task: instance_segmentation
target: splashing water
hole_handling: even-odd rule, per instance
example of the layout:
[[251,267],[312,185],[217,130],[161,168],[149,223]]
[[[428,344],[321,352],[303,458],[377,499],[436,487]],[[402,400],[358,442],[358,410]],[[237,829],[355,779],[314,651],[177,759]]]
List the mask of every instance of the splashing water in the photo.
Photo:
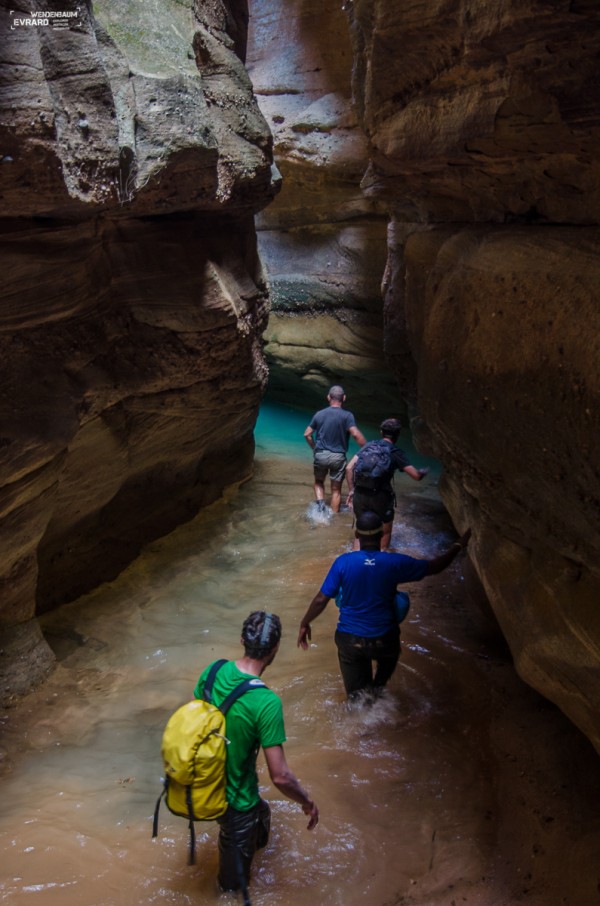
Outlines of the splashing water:
[[[496,808],[496,789],[480,727],[487,727],[486,696],[456,595],[437,584],[434,598],[411,592],[412,609],[402,628],[403,652],[396,672],[381,698],[349,707],[344,696],[333,638],[338,613],[332,602],[315,623],[308,652],[295,646],[299,622],[334,558],[352,544],[352,513],[346,512],[317,519],[313,511],[311,460],[302,437],[307,413],[288,414],[289,441],[277,434],[273,453],[267,434],[259,433],[255,478],[167,537],[155,542],[120,576],[77,601],[43,617],[43,628],[60,661],[51,681],[3,718],[2,781],[0,902],[16,906],[66,906],[233,905],[236,898],[216,891],[216,825],[198,825],[197,865],[187,866],[187,822],[163,812],[157,841],[151,842],[152,811],[161,786],[160,740],[167,718],[191,694],[200,671],[215,657],[238,657],[241,622],[251,610],[266,607],[282,616],[283,636],[279,654],[263,678],[283,699],[289,764],[317,801],[322,817],[316,830],[308,834],[301,810],[274,789],[259,756],[260,789],[274,810],[271,844],[255,858],[251,889],[253,906],[363,906],[409,902],[423,906],[445,906],[458,896],[455,889],[460,877],[481,879],[498,842],[494,825],[480,817]],[[451,531],[432,482],[401,484],[399,525],[412,550],[442,550]],[[492,889],[479,901],[473,905],[505,901]]]
[[306,520],[314,526],[321,525],[329,525],[333,517],[333,510],[323,502],[314,501],[306,508]]

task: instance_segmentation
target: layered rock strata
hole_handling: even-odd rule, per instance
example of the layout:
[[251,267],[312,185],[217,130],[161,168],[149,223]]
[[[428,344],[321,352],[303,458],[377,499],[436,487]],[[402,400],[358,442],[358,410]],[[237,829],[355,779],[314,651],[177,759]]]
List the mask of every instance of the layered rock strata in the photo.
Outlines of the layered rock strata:
[[346,4],[355,55],[354,92],[363,125],[372,145],[372,160],[363,181],[365,192],[387,206],[391,220],[386,285],[386,351],[407,398],[417,403],[421,416],[414,428],[423,448],[444,463],[443,497],[458,527],[473,526],[472,558],[523,678],[555,703],[600,747],[600,572],[599,567],[600,465],[596,440],[600,433],[600,311],[599,153],[600,87],[595,75],[600,48],[599,9],[593,2],[511,2],[476,7],[462,0],[440,0],[425,7],[382,0],[353,0]]
[[3,550],[0,617],[0,698],[5,702],[28,689],[52,668],[52,655],[41,635],[35,615],[110,578],[135,556],[143,543],[166,532],[252,473],[254,423],[267,375],[261,344],[268,313],[268,289],[257,252],[253,215],[273,197],[280,182],[272,161],[270,131],[256,104],[243,63],[247,10],[245,2],[163,2],[148,16],[142,2],[50,5],[53,10],[73,13],[67,24],[23,24],[29,12],[18,0],[3,14],[0,183],[1,251],[5,276],[0,294],[0,453],[0,539]]
[[258,0],[252,4],[247,63],[258,101],[274,135],[274,153],[284,184],[276,200],[256,218],[260,251],[270,280],[272,308],[264,348],[270,368],[269,394],[283,402],[322,406],[328,386],[341,382],[347,391],[349,404],[356,413],[368,413],[373,420],[404,410],[395,381],[384,365],[381,281],[386,259],[386,215],[383,207],[360,192],[360,181],[368,163],[368,146],[351,104],[351,50],[346,19],[338,0],[302,2],[293,0]]

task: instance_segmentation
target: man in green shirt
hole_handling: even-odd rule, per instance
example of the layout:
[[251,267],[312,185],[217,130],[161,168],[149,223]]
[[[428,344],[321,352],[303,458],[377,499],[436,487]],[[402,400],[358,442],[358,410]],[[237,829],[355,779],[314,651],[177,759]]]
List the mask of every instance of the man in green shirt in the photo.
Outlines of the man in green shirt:
[[[308,829],[314,828],[318,821],[318,809],[287,764],[283,748],[286,739],[281,699],[262,682],[257,681],[256,687],[248,691],[233,703],[227,713],[227,736],[231,744],[227,746],[226,779],[227,812],[219,819],[219,884],[223,890],[238,890],[247,886],[254,852],[267,844],[270,824],[270,809],[268,803],[260,798],[256,768],[258,752],[262,746],[271,780],[280,792],[300,805],[309,818]],[[232,690],[244,680],[258,678],[273,661],[279,649],[281,634],[281,621],[277,615],[255,610],[243,623],[241,640],[245,655],[236,661],[228,661],[216,672],[210,700],[218,707]],[[194,692],[195,698],[203,698],[204,685],[210,669],[210,664],[200,676]]]

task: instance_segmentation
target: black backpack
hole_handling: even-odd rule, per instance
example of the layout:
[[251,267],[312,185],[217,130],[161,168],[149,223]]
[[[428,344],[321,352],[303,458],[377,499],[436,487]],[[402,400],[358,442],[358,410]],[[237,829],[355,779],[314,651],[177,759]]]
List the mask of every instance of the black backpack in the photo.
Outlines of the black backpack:
[[354,483],[357,488],[377,489],[391,480],[394,470],[394,465],[392,457],[393,446],[390,442],[383,441],[370,441],[359,450],[354,470]]

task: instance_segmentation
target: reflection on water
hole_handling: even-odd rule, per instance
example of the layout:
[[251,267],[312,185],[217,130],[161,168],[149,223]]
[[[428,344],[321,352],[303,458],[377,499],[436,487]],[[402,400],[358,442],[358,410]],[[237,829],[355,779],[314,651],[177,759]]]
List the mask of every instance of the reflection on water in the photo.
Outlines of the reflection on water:
[[[187,866],[187,823],[162,808],[158,840],[151,841],[151,816],[160,788],[160,738],[169,714],[190,696],[202,667],[218,656],[237,657],[241,622],[252,609],[267,608],[281,615],[284,631],[280,654],[264,678],[284,698],[288,761],[322,809],[320,826],[309,834],[300,808],[281,797],[269,783],[261,757],[261,778],[274,812],[272,845],[256,858],[252,890],[253,904],[336,904],[431,902],[457,878],[482,873],[494,843],[494,827],[482,817],[494,809],[494,791],[476,723],[486,702],[469,677],[456,694],[461,660],[461,601],[440,577],[432,578],[440,605],[433,617],[422,616],[417,593],[403,631],[406,649],[387,693],[370,709],[349,711],[344,701],[333,639],[336,611],[331,604],[313,628],[313,644],[307,653],[296,648],[297,625],[333,558],[352,544],[352,514],[346,511],[322,521],[312,518],[311,452],[301,437],[307,414],[286,412],[286,436],[272,452],[264,417],[259,427],[255,478],[167,537],[155,543],[115,581],[45,617],[43,627],[61,663],[51,681],[5,720],[5,776],[0,820],[1,902],[47,906],[234,903],[236,897],[216,892],[216,825],[198,825],[197,865]],[[441,549],[452,535],[432,482],[399,481],[396,488],[402,499],[395,537],[401,547],[426,553]],[[469,711],[470,733],[464,730],[465,707]]]

